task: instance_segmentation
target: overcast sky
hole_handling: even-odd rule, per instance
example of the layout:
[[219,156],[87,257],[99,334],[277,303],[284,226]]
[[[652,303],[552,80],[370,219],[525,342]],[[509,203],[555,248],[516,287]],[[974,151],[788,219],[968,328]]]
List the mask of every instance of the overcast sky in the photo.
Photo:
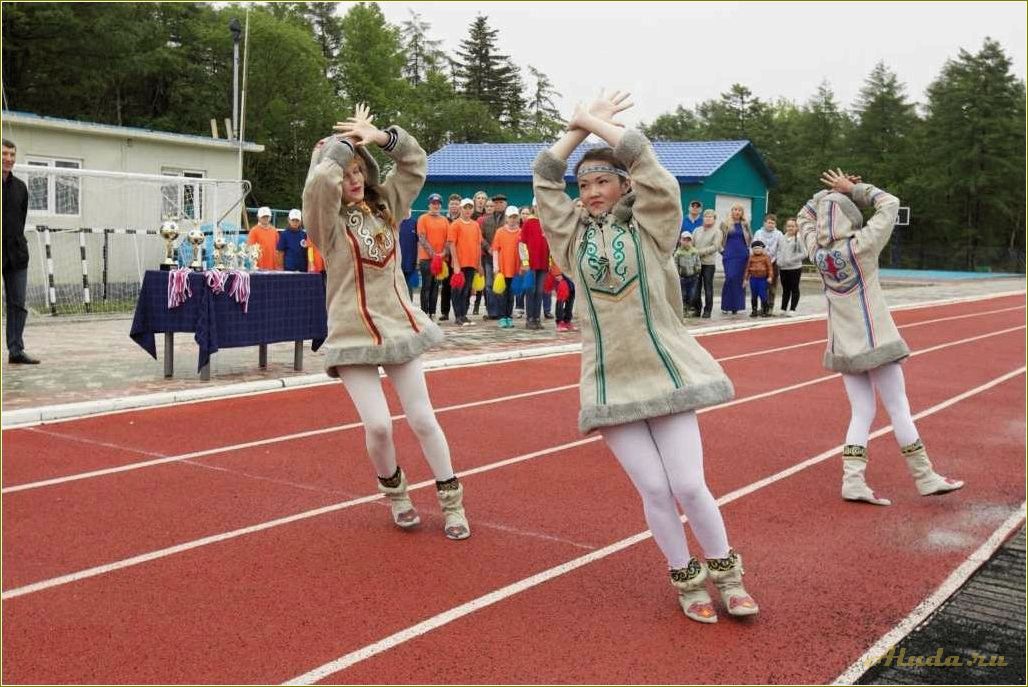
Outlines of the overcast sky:
[[[380,2],[387,20],[397,25],[409,18],[411,8],[431,24],[430,36],[443,40],[445,50],[454,53],[476,14],[484,14],[499,32],[497,50],[512,57],[524,69],[529,63],[548,75],[563,98],[557,103],[565,117],[575,101],[591,99],[600,85],[631,90],[636,107],[622,115],[627,124],[649,121],[681,104],[688,107],[717,96],[739,82],[765,101],[783,97],[801,104],[813,95],[821,81],[827,79],[839,103],[849,108],[874,65],[882,59],[906,86],[909,99],[923,103],[925,88],[937,77],[946,60],[957,57],[960,48],[977,53],[986,35],[1000,42],[1012,62],[1015,75],[1026,78],[1026,3],[1020,2],[602,2]],[[341,3],[340,13],[354,3]]]

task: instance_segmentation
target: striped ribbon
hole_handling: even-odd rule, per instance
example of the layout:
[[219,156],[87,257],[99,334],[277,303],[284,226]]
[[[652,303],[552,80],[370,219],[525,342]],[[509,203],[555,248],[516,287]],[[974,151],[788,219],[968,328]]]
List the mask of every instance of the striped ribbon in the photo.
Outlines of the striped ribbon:
[[183,304],[192,294],[188,282],[191,271],[189,268],[181,268],[169,271],[168,309],[173,309]]
[[248,303],[250,295],[250,273],[240,270],[232,270],[227,273],[235,277],[229,290],[229,296],[234,298],[236,302],[241,304],[244,313],[248,313]]

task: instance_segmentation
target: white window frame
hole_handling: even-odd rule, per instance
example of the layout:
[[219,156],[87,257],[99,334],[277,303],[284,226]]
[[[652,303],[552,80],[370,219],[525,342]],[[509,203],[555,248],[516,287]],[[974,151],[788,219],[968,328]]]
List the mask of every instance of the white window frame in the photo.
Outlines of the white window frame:
[[[77,204],[78,213],[57,212],[56,201],[56,175],[49,173],[45,176],[47,180],[47,209],[30,209],[29,214],[39,216],[76,217],[82,217],[82,203],[83,199],[81,182],[78,178],[72,177],[76,179],[78,195]],[[58,157],[26,156],[26,165],[44,167],[51,169],[60,169],[57,163],[62,163],[66,168],[75,169],[82,169],[82,160],[78,159]]]
[[[203,213],[205,200],[203,185],[193,185],[193,216],[175,218],[180,219],[199,220],[203,218]],[[196,178],[201,179],[206,178],[206,172],[202,170],[167,167],[161,167],[161,176]],[[180,209],[184,207],[185,200],[184,196],[186,185],[177,185],[178,192],[177,203]],[[161,222],[166,218],[160,217]],[[161,210],[163,214],[163,200]]]

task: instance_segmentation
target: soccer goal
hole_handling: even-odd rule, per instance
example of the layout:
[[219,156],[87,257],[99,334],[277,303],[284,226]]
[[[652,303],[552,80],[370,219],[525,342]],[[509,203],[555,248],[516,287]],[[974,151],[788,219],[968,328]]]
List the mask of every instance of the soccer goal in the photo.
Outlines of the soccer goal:
[[165,242],[158,234],[162,221],[175,220],[181,233],[173,250],[180,265],[192,260],[191,245],[183,238],[195,227],[207,234],[208,247],[218,232],[234,243],[240,242],[240,226],[250,185],[249,181],[213,179],[185,174],[181,176],[137,174],[29,164],[16,164],[13,172],[27,184],[29,197],[26,231],[30,254],[27,306],[34,312],[53,315],[105,312],[132,312],[146,269],[156,269],[165,256]]

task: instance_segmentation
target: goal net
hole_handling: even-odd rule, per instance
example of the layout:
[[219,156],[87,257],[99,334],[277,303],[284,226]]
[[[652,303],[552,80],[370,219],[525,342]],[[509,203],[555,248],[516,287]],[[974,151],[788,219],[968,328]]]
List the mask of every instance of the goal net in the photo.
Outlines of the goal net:
[[99,171],[63,166],[34,165],[30,162],[14,166],[14,173],[26,183],[29,195],[26,234],[30,254],[27,305],[31,313],[56,315],[133,311],[145,270],[156,269],[165,258],[166,244],[158,232],[164,220],[175,220],[180,232],[172,253],[179,265],[192,261],[192,246],[184,239],[191,229],[199,229],[206,234],[206,265],[211,265],[211,244],[217,231],[233,243],[241,243],[240,226],[250,185],[248,181],[214,179],[184,175],[152,175]]

